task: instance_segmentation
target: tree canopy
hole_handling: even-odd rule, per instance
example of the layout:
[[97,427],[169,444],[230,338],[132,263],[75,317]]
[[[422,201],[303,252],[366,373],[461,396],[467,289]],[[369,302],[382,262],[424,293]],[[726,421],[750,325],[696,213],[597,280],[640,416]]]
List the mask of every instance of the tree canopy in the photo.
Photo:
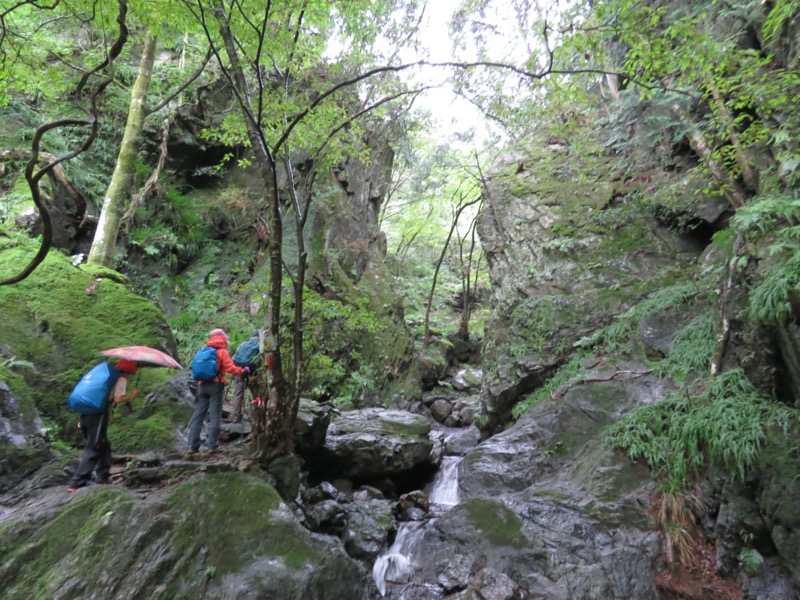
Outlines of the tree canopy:
[[[306,227],[323,179],[350,158],[370,160],[370,136],[382,135],[395,148],[396,185],[381,217],[400,266],[421,238],[439,236],[433,263],[469,264],[463,253],[473,229],[461,220],[480,199],[483,167],[510,149],[524,153],[532,130],[545,130],[589,155],[603,153],[618,157],[629,173],[642,166],[667,163],[686,147],[707,176],[706,193],[724,198],[732,215],[730,273],[745,261],[742,241],[779,229],[773,249],[796,265],[795,208],[799,160],[797,103],[800,84],[795,51],[781,40],[800,8],[797,0],[779,0],[775,3],[608,0],[543,4],[535,1],[464,0],[451,17],[452,57],[433,59],[419,48],[429,5],[423,2],[350,0],[263,2],[208,0],[126,2],[122,0],[0,0],[0,105],[7,109],[25,103],[33,132],[22,135],[29,149],[26,179],[43,223],[42,247],[33,262],[3,284],[18,282],[34,269],[50,246],[50,216],[39,186],[45,176],[67,166],[102,138],[107,158],[84,215],[103,204],[93,262],[113,267],[123,216],[136,214],[142,196],[152,192],[167,159],[172,118],[200,121],[201,141],[225,152],[203,171],[221,177],[228,168],[258,173],[258,192],[242,217],[259,236],[260,250],[266,252],[267,326],[277,340],[291,310],[292,344],[277,348],[269,419],[274,453],[291,451],[291,427],[304,381],[304,307],[309,250]],[[501,141],[473,138],[451,143],[416,134],[430,122],[414,106],[427,89],[440,84],[472,103],[502,136]],[[797,277],[778,267],[761,290],[763,304],[779,305],[784,316]],[[156,110],[165,114],[159,141],[159,160],[143,161],[139,136]],[[199,117],[181,102],[184,94],[199,106],[201,94],[215,97],[214,112]],[[165,201],[176,214],[199,211],[178,194]],[[718,327],[723,333],[732,321],[723,306]],[[161,233],[177,241],[177,233],[158,221]],[[459,277],[469,297],[470,269]],[[282,303],[286,287],[292,288],[292,306]],[[129,123],[131,136],[121,136],[121,122]],[[289,257],[287,227],[296,242]],[[454,235],[459,256],[447,248]],[[143,210],[140,219],[159,220]],[[195,215],[191,228],[205,224]],[[712,359],[712,374],[722,367]],[[429,313],[435,284],[426,303]],[[756,310],[762,323],[771,319]]]

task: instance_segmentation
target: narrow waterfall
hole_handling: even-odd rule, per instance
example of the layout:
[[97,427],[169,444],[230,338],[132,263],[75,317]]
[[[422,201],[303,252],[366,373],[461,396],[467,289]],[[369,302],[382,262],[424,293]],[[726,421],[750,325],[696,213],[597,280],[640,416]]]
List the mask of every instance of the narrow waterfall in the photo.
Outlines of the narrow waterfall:
[[[400,523],[395,541],[385,554],[378,557],[373,568],[373,578],[382,596],[386,596],[388,584],[401,585],[411,583],[415,569],[415,552],[424,530],[435,521],[435,518],[422,521],[412,521]],[[458,504],[458,467],[462,457],[447,456],[442,459],[440,467],[428,491],[428,497],[433,510],[434,506],[439,514]]]
[[438,505],[455,506],[458,502],[458,467],[462,459],[461,457],[451,456],[445,456],[442,460],[440,467],[432,484],[428,495],[430,502]]

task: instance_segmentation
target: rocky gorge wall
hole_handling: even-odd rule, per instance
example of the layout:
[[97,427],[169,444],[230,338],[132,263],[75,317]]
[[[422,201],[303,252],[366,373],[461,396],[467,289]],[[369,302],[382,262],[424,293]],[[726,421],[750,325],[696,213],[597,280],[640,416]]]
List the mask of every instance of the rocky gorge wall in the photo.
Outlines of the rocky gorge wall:
[[[508,421],[513,406],[525,395],[543,384],[582,345],[651,293],[682,280],[692,279],[705,244],[694,236],[677,233],[631,200],[643,183],[620,180],[609,159],[581,157],[564,142],[543,139],[533,143],[526,153],[506,160],[484,191],[484,204],[477,226],[490,269],[494,310],[484,343],[485,407],[491,430]],[[644,185],[668,187],[691,198],[698,188],[681,172]],[[721,211],[711,213],[717,219]]]
[[[605,502],[613,502],[611,513],[627,515],[612,528],[611,539],[618,539],[621,527],[645,537],[628,543],[639,548],[648,565],[628,580],[653,581],[654,589],[623,592],[634,597],[658,597],[665,593],[679,593],[679,597],[797,598],[800,582],[794,550],[800,514],[794,507],[800,499],[796,451],[776,452],[775,439],[794,447],[790,431],[776,421],[765,427],[766,440],[741,484],[737,475],[721,469],[698,473],[697,505],[690,520],[700,535],[692,568],[674,578],[662,570],[676,543],[658,516],[665,472],[620,479],[627,457],[610,451],[608,426],[633,410],[664,402],[676,385],[668,366],[685,354],[684,340],[704,322],[716,323],[718,288],[726,279],[725,256],[712,241],[713,232],[726,228],[732,213],[724,202],[697,193],[704,186],[691,160],[647,173],[647,177],[622,176],[600,155],[577,155],[567,142],[544,138],[503,163],[486,186],[478,228],[490,268],[495,310],[484,339],[483,443],[467,454],[460,468],[460,487],[465,497],[500,497],[527,527],[568,506],[586,518]],[[790,424],[796,422],[798,400],[792,389],[794,349],[788,340],[795,325],[790,322],[768,332],[734,316],[734,331],[721,359],[725,369],[742,369],[767,396],[779,389],[777,406]],[[556,542],[546,552],[550,565],[522,578],[549,590],[545,597],[620,597],[620,588],[581,588],[574,573],[559,575]],[[711,366],[713,326],[705,336],[708,352],[698,360],[696,374],[687,373],[687,381],[704,376]],[[773,261],[756,251],[762,262],[751,261],[743,281],[759,282]],[[712,563],[705,576],[708,595],[695,596],[687,589],[699,584],[702,559]],[[662,528],[664,544],[648,546],[644,532]],[[744,289],[729,294],[739,303],[728,314],[743,310]],[[668,197],[663,206],[683,206],[682,216],[657,208]],[[744,560],[754,549],[760,560],[758,569]],[[587,538],[574,549],[581,556],[593,543]],[[620,402],[627,397],[629,404],[608,409],[607,401]],[[554,416],[578,408],[562,421]],[[605,560],[597,556],[588,562],[599,566]],[[552,492],[554,500],[536,508]]]

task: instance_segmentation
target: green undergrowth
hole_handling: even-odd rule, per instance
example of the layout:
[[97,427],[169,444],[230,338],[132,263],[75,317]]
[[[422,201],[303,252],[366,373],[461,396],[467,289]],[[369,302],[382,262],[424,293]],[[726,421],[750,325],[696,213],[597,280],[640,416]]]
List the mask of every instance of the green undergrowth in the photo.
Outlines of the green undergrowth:
[[[783,323],[791,315],[790,296],[795,296],[794,302],[800,301],[800,243],[798,247],[786,252],[782,260],[769,269],[762,281],[750,294],[750,299],[748,315],[753,324],[777,325]],[[800,241],[800,227],[796,233]]]
[[[232,339],[229,351],[233,352],[237,346],[251,336],[254,330],[264,327],[264,315],[259,313],[252,315],[233,303],[230,293],[226,286],[216,283],[210,286],[202,285],[193,292],[180,286],[182,291],[179,297],[181,303],[177,314],[167,319],[174,334],[178,348],[178,352],[182,365],[188,366],[197,350],[204,347],[212,328],[223,328]],[[229,307],[222,311],[220,307]]]
[[712,311],[708,310],[694,318],[690,323],[675,336],[669,354],[662,360],[653,364],[657,373],[663,377],[669,377],[678,385],[683,385],[689,379],[701,376],[708,371],[715,343],[716,319]]
[[[765,268],[761,280],[749,293],[748,317],[753,325],[775,326],[784,322],[791,315],[790,298],[796,303],[800,300],[800,196],[797,192],[780,194],[774,193],[760,195],[738,211],[732,222],[729,237],[735,232],[759,248]],[[748,260],[744,256],[739,260]]]
[[659,401],[628,414],[608,428],[608,438],[613,447],[624,451],[631,459],[644,462],[664,484],[667,491],[676,492],[688,489],[691,483],[710,463],[723,467],[737,479],[743,481],[747,471],[757,458],[768,427],[776,425],[785,426],[794,416],[791,410],[775,402],[754,387],[740,369],[734,369],[704,381],[696,381],[690,390],[675,390]]
[[[561,366],[552,377],[514,406],[511,414],[516,420],[535,405],[551,397],[556,390],[586,374],[586,365],[593,353],[608,356],[624,355],[633,352],[639,335],[638,327],[641,320],[649,315],[667,310],[688,308],[696,299],[708,297],[710,290],[694,282],[687,283],[679,282],[655,292],[619,316],[607,327],[590,336],[578,340],[574,345],[574,352],[566,363]],[[649,364],[664,376],[677,376],[682,382],[684,373],[702,371],[709,357],[713,340],[710,329],[714,324],[708,314],[698,318],[676,336],[670,354],[663,360]]]
[[[365,278],[357,286],[342,286],[323,294],[309,287],[304,290],[304,352],[303,394],[317,400],[330,399],[342,406],[362,407],[375,405],[379,396],[391,385],[403,383],[399,375],[408,359],[409,339],[402,322],[394,312],[396,299],[378,275]],[[282,296],[283,321],[280,342],[286,366],[291,369],[293,365],[292,338],[294,307],[294,298],[290,293]]]
[[696,314],[672,340],[669,353],[663,359],[650,361],[640,358],[658,375],[676,387],[662,399],[632,411],[607,428],[607,440],[613,448],[624,451],[631,459],[645,463],[669,492],[682,492],[689,488],[691,482],[711,464],[720,466],[741,480],[757,458],[768,427],[784,427],[792,419],[793,412],[753,385],[742,369],[731,369],[715,376],[707,375],[715,344],[717,323],[713,303],[712,276],[689,282],[680,282],[655,292],[616,319],[610,326],[576,343],[576,352],[550,379],[513,408],[513,417],[518,418],[533,406],[549,399],[560,389],[584,378],[595,354],[611,357],[643,354],[637,347],[640,321],[649,315],[672,311],[685,311],[686,315]]
[[[715,375],[707,375],[717,339],[717,316],[710,301],[707,310],[700,314],[677,335],[666,358],[653,365],[657,374],[674,382],[677,388],[660,401],[640,408],[625,416],[608,429],[609,440],[613,447],[624,450],[632,459],[646,463],[670,493],[679,493],[688,489],[692,481],[710,464],[722,467],[736,479],[742,480],[759,456],[767,431],[777,428],[785,430],[797,417],[795,412],[752,384],[742,369],[731,369]],[[728,261],[735,261],[735,268],[745,269],[753,256],[745,253],[734,254],[734,246],[744,247],[736,241],[747,240],[760,255],[761,276],[749,292],[744,312],[753,326],[779,327],[789,317],[791,296],[800,294],[800,203],[794,194],[763,194],[738,211],[729,228],[715,235],[714,244]],[[674,302],[679,305],[691,297],[691,288],[687,285],[684,294],[670,299],[675,289],[664,295],[665,308]]]
[[704,288],[699,287],[697,283],[683,281],[659,289],[615,319],[613,323],[594,338],[579,340],[578,346],[590,347],[595,346],[600,347],[605,352],[632,351],[634,342],[638,337],[638,327],[642,319],[650,315],[670,310],[687,308],[693,300],[707,298],[711,292],[708,283],[709,279]]
[[[756,389],[741,369],[733,369],[714,376],[707,375],[717,336],[717,318],[712,304],[708,301],[708,309],[699,315],[675,337],[669,355],[653,366],[658,374],[673,381],[678,388],[656,403],[636,409],[609,428],[609,440],[614,447],[623,450],[633,459],[646,463],[661,480],[670,492],[685,491],[694,478],[711,463],[722,467],[741,481],[758,456],[768,429],[776,427],[785,428],[794,417],[793,411],[775,400],[769,393]],[[752,256],[745,253],[734,254],[734,246],[743,247],[737,240],[746,240],[760,255],[762,275],[748,294],[745,312],[753,326],[777,326],[789,316],[791,295],[800,293],[800,203],[794,194],[771,194],[760,195],[737,211],[730,228],[717,233],[713,244],[728,261],[735,261],[735,268],[746,269]],[[677,289],[663,291],[664,308],[685,303],[693,294],[691,285],[685,284],[682,293]],[[614,331],[606,339],[617,338]],[[619,322],[612,327],[620,328]]]
[[[379,275],[364,276],[356,286],[343,275],[338,285],[330,282],[323,291],[306,285],[303,292],[303,360],[302,395],[318,400],[334,400],[341,405],[373,405],[387,386],[404,384],[399,374],[409,355],[409,339],[392,291]],[[223,327],[231,337],[231,353],[257,329],[266,327],[267,320],[269,265],[265,262],[251,275],[229,273],[223,277],[222,270],[216,266],[221,256],[205,256],[176,282],[171,296],[177,308],[168,320],[174,332],[183,364],[188,364],[197,350],[205,344],[210,328]],[[287,276],[282,282],[281,313],[278,342],[285,371],[290,376],[294,366],[293,340],[295,303],[293,283]]]
[[[32,99],[14,98],[6,105],[0,105],[0,146],[5,150],[18,150],[23,153],[23,159],[4,162],[9,168],[5,171],[8,177],[16,180],[12,188],[8,189],[5,178],[0,175],[0,220],[15,216],[25,209],[33,206],[30,190],[24,178],[24,170],[28,160],[25,153],[30,151],[32,134],[43,122],[73,117],[79,119],[85,118],[85,106],[76,105],[69,101],[63,102],[63,98],[54,104],[40,96],[36,102],[27,103]],[[106,112],[104,120],[105,126],[100,128],[96,139],[88,149],[62,164],[65,174],[86,199],[88,214],[98,214],[100,206],[95,204],[96,199],[102,203],[115,164],[124,122],[113,124],[113,114]],[[49,131],[45,137],[45,150],[56,157],[73,151],[85,142],[85,133],[73,127],[57,127]],[[51,200],[55,195],[51,182],[45,177],[40,183],[40,189],[46,201]],[[127,104],[124,110],[127,116]]]
[[670,493],[686,491],[694,479],[711,463],[724,468],[736,478],[742,479],[757,457],[767,427],[786,420],[790,413],[765,393],[755,388],[741,369],[733,369],[714,376],[707,375],[716,337],[716,318],[710,309],[696,317],[674,337],[670,351],[663,360],[650,363],[655,373],[673,383],[677,388],[655,403],[640,407],[624,416],[607,429],[608,440],[612,447],[622,450],[633,460],[644,462]]

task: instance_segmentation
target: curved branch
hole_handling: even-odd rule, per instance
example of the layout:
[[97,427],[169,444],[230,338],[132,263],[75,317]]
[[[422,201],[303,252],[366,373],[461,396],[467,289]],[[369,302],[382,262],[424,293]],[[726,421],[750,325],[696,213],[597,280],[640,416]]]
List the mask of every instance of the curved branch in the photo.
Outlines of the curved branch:
[[[77,86],[77,92],[80,93],[91,75],[106,67],[112,66],[114,61],[119,55],[127,40],[128,34],[128,30],[126,22],[127,12],[127,0],[118,0],[119,10],[117,21],[120,26],[120,33],[116,40],[110,49],[107,58],[94,68],[83,75]],[[103,89],[110,83],[110,79],[105,85],[101,84]],[[95,92],[93,98],[97,97]]]
[[[55,181],[64,188],[69,195],[76,201],[78,214],[82,214],[82,222],[86,222],[86,199],[83,194],[69,178],[64,170],[59,164],[55,164],[52,170],[52,174]],[[29,161],[31,157],[31,151],[11,150],[0,152],[0,163],[7,160],[24,161]],[[40,160],[45,162],[57,160],[55,156],[47,152],[40,152]]]
[[398,72],[419,66],[446,67],[467,70],[478,68],[489,68],[509,71],[522,77],[528,79],[540,80],[551,75],[575,75],[582,74],[615,75],[645,89],[676,93],[695,98],[690,92],[670,88],[665,85],[651,85],[631,77],[624,73],[599,69],[552,69],[552,62],[547,68],[537,72],[528,71],[511,64],[488,61],[459,62],[455,61],[435,62],[421,60],[415,62],[392,66],[385,66],[372,69],[354,77],[340,82],[321,94],[305,108],[290,119],[286,128],[274,146],[275,153],[285,143],[293,130],[309,113],[326,99],[340,90],[367,79],[377,74],[389,72]]
[[[97,101],[99,96],[113,80],[113,61],[118,57],[128,38],[128,30],[126,22],[127,8],[126,0],[118,0],[119,10],[117,21],[119,25],[119,34],[102,65],[87,73],[79,84],[78,91],[83,86],[91,73],[96,73],[104,64],[109,67],[107,76],[92,93],[90,100],[90,120],[84,121],[72,119],[66,119],[42,125],[35,131],[31,144],[31,157],[25,169],[25,176],[31,191],[32,199],[41,216],[43,229],[41,245],[31,262],[18,274],[10,278],[0,281],[0,286],[17,283],[25,279],[43,262],[52,246],[52,223],[50,215],[42,201],[39,185],[40,180],[64,161],[74,158],[88,149],[97,137],[99,125]],[[45,133],[53,129],[68,126],[88,126],[91,130],[83,143],[75,150],[52,160],[38,171],[34,172],[40,156],[41,139]]]
[[60,2],[60,0],[54,0],[54,3],[51,5],[43,5],[39,4],[36,0],[21,0],[16,4],[10,7],[6,10],[0,13],[0,20],[2,20],[12,12],[18,8],[26,5],[30,5],[40,9],[46,10],[50,10],[56,8]]

